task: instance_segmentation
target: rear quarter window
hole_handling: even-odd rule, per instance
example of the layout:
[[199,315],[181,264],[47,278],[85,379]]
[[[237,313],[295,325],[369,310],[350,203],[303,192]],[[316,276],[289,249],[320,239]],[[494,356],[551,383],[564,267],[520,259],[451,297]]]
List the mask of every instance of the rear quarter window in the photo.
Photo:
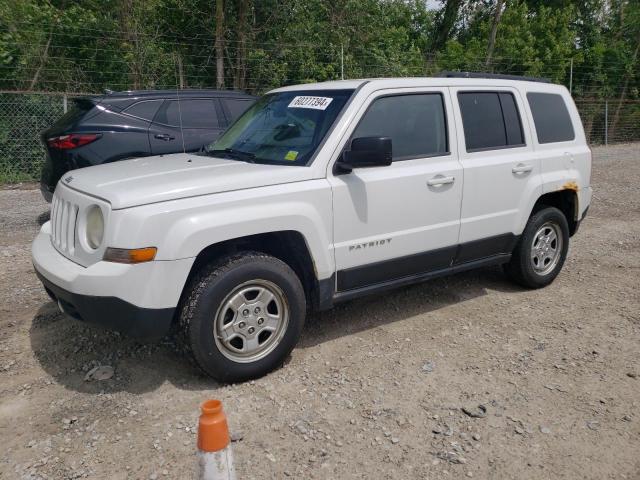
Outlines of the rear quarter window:
[[542,144],[569,141],[574,140],[575,135],[571,119],[563,97],[558,94],[528,92],[527,98],[532,114],[537,135],[538,143]]

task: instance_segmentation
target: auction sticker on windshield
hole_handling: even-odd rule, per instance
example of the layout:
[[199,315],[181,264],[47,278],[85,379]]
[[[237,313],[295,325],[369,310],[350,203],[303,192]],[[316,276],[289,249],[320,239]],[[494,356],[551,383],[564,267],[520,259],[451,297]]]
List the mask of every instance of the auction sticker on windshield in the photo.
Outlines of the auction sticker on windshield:
[[332,102],[333,98],[326,97],[308,96],[295,96],[288,106],[290,108],[304,108],[321,110],[325,110],[329,105]]

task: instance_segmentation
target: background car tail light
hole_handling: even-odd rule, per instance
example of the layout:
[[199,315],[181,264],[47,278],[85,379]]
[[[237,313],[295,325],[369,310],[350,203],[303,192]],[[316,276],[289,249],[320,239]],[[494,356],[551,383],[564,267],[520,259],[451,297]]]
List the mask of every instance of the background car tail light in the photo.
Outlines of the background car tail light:
[[48,146],[54,148],[63,150],[76,148],[92,142],[100,138],[101,134],[71,134],[49,138],[47,141]]

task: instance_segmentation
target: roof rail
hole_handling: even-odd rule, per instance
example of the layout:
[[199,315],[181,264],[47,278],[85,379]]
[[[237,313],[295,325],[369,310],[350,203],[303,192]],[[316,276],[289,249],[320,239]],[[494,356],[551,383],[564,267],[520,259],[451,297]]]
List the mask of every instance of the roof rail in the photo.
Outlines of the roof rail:
[[251,96],[242,90],[232,89],[198,88],[168,89],[127,90],[122,90],[122,91],[105,88],[103,91],[103,95],[109,95],[121,97],[146,96],[163,95],[176,95],[176,91],[180,94],[192,94],[196,95],[201,94],[214,94],[222,96],[229,95],[229,96],[240,95]]
[[501,74],[478,72],[464,72],[446,71],[442,71],[435,75],[435,77],[456,78],[471,78],[494,79],[514,80],[521,81],[527,81],[545,83],[553,83],[550,78],[521,76],[517,75]]

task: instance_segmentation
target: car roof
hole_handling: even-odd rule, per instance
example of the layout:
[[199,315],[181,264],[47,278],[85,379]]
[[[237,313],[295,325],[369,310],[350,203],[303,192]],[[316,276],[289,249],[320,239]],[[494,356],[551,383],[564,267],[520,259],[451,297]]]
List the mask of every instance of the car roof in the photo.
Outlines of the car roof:
[[466,77],[442,76],[433,77],[409,77],[387,78],[374,78],[332,81],[288,86],[272,90],[270,93],[291,91],[314,90],[356,89],[366,84],[369,89],[373,90],[412,87],[466,87],[470,86],[485,87],[525,86],[529,89],[552,90],[565,89],[562,85],[550,83],[544,79],[538,79],[526,77],[506,76],[492,76],[488,78],[477,75]]
[[191,97],[198,96],[233,97],[256,98],[250,95],[245,92],[237,90],[196,89],[164,89],[162,90],[133,90],[113,92],[109,91],[102,95],[95,96],[92,98],[99,98],[103,100],[112,99],[125,99],[142,98],[149,99],[175,97]]

